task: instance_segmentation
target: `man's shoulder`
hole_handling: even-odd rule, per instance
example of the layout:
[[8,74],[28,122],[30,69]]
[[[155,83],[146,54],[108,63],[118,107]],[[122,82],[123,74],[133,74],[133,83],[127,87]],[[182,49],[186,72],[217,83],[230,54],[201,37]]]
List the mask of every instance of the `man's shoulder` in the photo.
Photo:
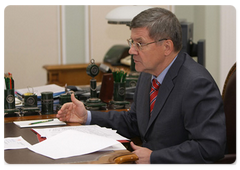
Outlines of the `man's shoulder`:
[[211,75],[207,69],[202,65],[198,63],[190,56],[186,53],[182,53],[179,57],[183,57],[184,58],[182,64],[181,68],[179,70],[179,75],[181,75],[183,79],[187,79],[190,80],[198,78],[210,79],[208,80],[214,81]]

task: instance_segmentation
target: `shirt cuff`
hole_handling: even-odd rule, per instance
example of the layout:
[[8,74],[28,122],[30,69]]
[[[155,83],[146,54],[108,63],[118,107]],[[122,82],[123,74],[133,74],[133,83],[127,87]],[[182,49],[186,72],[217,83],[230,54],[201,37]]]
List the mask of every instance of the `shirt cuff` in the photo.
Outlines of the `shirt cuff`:
[[87,114],[88,114],[87,120],[85,124],[86,125],[90,125],[91,119],[91,111],[87,110]]

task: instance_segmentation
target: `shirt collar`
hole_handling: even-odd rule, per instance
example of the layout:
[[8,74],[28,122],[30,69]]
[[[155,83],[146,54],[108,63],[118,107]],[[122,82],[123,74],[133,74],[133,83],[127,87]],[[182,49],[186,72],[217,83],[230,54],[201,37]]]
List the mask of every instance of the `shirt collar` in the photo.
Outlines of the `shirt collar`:
[[153,75],[152,74],[152,79],[150,80],[157,78],[158,82],[159,82],[161,85],[167,73],[171,66],[178,56],[178,54],[169,65],[164,69],[160,75],[158,75],[158,77],[157,77]]

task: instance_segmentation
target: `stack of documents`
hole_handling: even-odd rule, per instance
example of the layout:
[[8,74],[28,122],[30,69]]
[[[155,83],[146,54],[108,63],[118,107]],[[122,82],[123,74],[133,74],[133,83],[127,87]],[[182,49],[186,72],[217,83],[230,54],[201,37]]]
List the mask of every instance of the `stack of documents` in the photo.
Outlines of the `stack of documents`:
[[32,130],[39,134],[41,137],[50,138],[62,132],[69,130],[73,130],[84,133],[91,134],[103,137],[109,138],[120,141],[128,141],[130,140],[120,135],[115,131],[117,130],[113,130],[109,128],[101,127],[97,125],[83,125],[81,126],[70,126],[51,128],[45,128],[41,129],[37,128],[33,128]]

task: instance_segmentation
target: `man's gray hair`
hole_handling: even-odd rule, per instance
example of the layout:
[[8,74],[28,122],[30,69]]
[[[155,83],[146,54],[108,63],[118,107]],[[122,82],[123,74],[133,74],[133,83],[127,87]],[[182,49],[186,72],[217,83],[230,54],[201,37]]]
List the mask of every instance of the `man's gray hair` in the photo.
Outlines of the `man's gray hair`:
[[133,19],[130,25],[130,29],[135,28],[141,28],[146,27],[149,31],[149,37],[157,41],[160,39],[164,38],[171,39],[173,42],[175,51],[180,51],[182,47],[182,33],[181,26],[178,20],[175,15],[171,12],[165,9],[161,8],[151,8],[142,12],[133,18]]

